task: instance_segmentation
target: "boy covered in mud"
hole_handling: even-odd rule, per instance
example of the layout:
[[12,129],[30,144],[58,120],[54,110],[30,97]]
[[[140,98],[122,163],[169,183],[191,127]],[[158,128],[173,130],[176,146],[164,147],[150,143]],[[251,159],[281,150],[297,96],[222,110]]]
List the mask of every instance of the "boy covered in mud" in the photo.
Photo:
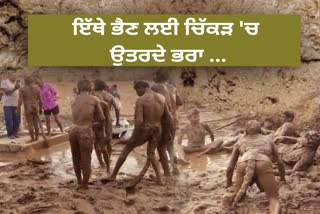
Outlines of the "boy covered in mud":
[[280,213],[280,204],[278,191],[278,187],[273,170],[272,164],[272,160],[277,161],[280,176],[280,180],[285,181],[285,172],[284,165],[279,156],[278,151],[272,140],[272,137],[267,135],[263,135],[259,121],[252,120],[247,123],[245,135],[241,137],[235,145],[232,154],[227,170],[227,187],[232,186],[232,179],[235,166],[236,167],[235,190],[235,196],[232,203],[232,209],[234,209],[236,205],[244,196],[248,187],[254,183],[256,183],[260,190],[264,191],[269,199],[270,205],[269,213],[276,214]]
[[287,136],[296,137],[300,137],[300,136],[294,124],[292,123],[295,117],[295,115],[293,112],[289,111],[286,111],[282,113],[280,117],[280,121],[282,125],[275,131],[274,135],[277,136]]
[[134,84],[134,88],[136,92],[139,97],[136,102],[135,111],[135,124],[132,136],[127,142],[118,159],[114,169],[113,173],[109,179],[114,181],[122,165],[125,161],[127,157],[133,149],[144,144],[148,141],[147,152],[147,161],[144,167],[141,172],[137,177],[130,185],[130,187],[135,186],[140,180],[144,176],[151,163],[153,167],[156,174],[157,183],[163,186],[163,183],[158,162],[155,157],[155,151],[157,148],[159,143],[164,143],[161,141],[162,131],[162,125],[165,124],[171,125],[172,117],[168,108],[165,98],[161,95],[151,90],[149,84],[144,81],[136,81]]
[[[112,121],[110,113],[110,108],[107,102],[104,101],[98,96],[102,94],[100,93],[96,93],[96,89],[94,92],[93,90],[93,95],[97,97],[100,101],[100,104],[105,117],[105,120],[102,125],[101,121],[95,121],[94,125],[95,139],[95,149],[98,161],[99,161],[101,167],[103,168],[107,168],[107,172],[110,173],[110,158],[112,147],[111,148],[112,132]],[[94,89],[98,88],[97,83],[99,82],[95,81],[94,84]]]
[[153,80],[154,82],[151,88],[154,91],[164,96],[170,112],[173,118],[173,128],[165,125],[163,127],[162,141],[165,143],[160,144],[158,148],[160,159],[164,172],[165,176],[169,176],[170,172],[169,168],[166,164],[168,158],[167,157],[166,152],[167,150],[170,157],[170,163],[172,168],[173,174],[178,174],[178,169],[176,166],[176,162],[181,161],[179,162],[186,163],[184,160],[178,160],[178,159],[175,153],[174,142],[176,131],[178,127],[178,121],[176,112],[178,107],[182,105],[180,97],[178,95],[176,87],[168,82],[169,78],[169,74],[166,70],[160,69],[155,74]]
[[99,97],[99,99],[105,102],[109,105],[109,110],[111,110],[111,108],[114,108],[115,112],[116,120],[116,126],[120,126],[120,121],[119,123],[120,115],[120,107],[117,103],[115,99],[112,94],[105,90],[106,86],[106,83],[102,80],[97,79],[97,80],[94,81],[94,88],[95,96]]
[[78,188],[87,189],[90,176],[91,172],[91,156],[94,142],[95,138],[93,128],[94,122],[98,122],[104,126],[105,117],[104,116],[99,99],[91,95],[90,94],[92,89],[90,81],[86,80],[80,80],[78,83],[78,89],[79,93],[76,97],[71,107],[72,111],[72,118],[73,124],[69,131],[69,139],[73,161],[73,165],[77,179],[78,184]]
[[308,169],[312,164],[316,155],[318,148],[320,145],[320,136],[318,132],[314,131],[309,131],[303,136],[298,138],[294,137],[285,136],[281,136],[274,139],[275,144],[287,144],[287,145],[279,148],[279,153],[282,159],[285,163],[289,165],[293,165],[292,170],[287,170],[285,173],[290,174],[297,171],[304,171]]
[[32,77],[28,76],[24,78],[25,85],[21,88],[20,87],[19,95],[18,108],[18,112],[20,115],[22,103],[24,107],[25,116],[27,123],[28,127],[28,131],[31,138],[29,142],[37,141],[39,136],[39,126],[42,130],[42,124],[41,126],[40,121],[39,114],[41,114],[42,105],[41,101],[40,92],[39,88],[35,85],[34,86]]
[[184,126],[181,131],[178,138],[178,144],[181,146],[184,135],[187,135],[187,146],[183,146],[183,152],[188,153],[201,152],[207,149],[208,147],[205,143],[205,138],[208,133],[212,142],[214,142],[214,135],[212,131],[208,125],[200,122],[200,113],[198,109],[194,109],[188,114],[188,119],[190,123]]

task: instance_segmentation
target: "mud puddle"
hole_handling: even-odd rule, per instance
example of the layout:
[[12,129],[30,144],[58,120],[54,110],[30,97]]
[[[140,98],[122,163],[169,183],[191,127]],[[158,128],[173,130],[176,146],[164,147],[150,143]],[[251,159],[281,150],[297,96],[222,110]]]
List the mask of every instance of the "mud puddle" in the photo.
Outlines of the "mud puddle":
[[[72,164],[72,157],[68,141],[49,148],[37,150],[28,150],[27,152],[15,153],[10,154],[10,153],[1,154],[0,159],[0,167],[8,165],[12,163],[31,162],[47,164],[55,175],[61,176],[61,179],[74,179],[74,174]],[[219,169],[224,169],[227,164],[229,155],[225,153],[221,153],[211,156],[205,156],[197,157],[197,153],[189,155],[185,155],[185,159],[191,164],[179,167],[183,170],[187,170],[203,172],[208,170]],[[127,174],[135,174],[139,173],[146,161],[145,149],[144,145],[135,149],[128,157],[121,169],[120,172]],[[92,158],[93,177],[100,175],[102,170],[99,167],[99,163],[93,150]],[[124,146],[118,145],[114,147],[113,154],[111,158],[112,166],[115,164],[121,151]]]

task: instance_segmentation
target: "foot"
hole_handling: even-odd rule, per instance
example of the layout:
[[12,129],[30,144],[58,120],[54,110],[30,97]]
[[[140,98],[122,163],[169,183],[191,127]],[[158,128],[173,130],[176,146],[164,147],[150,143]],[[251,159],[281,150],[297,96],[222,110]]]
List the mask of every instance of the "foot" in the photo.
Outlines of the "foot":
[[10,136],[7,138],[12,139],[16,139],[16,137],[14,136]]
[[30,139],[30,140],[25,143],[31,143],[37,140],[33,139]]

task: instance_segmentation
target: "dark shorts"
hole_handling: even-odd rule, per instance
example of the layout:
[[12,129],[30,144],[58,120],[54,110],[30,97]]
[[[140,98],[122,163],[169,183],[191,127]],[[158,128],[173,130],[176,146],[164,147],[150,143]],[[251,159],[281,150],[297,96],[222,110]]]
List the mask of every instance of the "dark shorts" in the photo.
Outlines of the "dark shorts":
[[59,112],[59,107],[57,104],[57,106],[51,109],[45,110],[44,111],[44,115],[49,116],[52,114],[53,115],[58,115],[60,111]]

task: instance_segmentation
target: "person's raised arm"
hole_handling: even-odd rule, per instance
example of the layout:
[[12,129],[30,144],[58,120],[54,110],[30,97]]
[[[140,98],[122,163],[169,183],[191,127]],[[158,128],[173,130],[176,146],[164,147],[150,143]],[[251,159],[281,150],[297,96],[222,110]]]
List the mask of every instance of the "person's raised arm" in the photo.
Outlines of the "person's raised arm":
[[283,162],[279,155],[277,148],[273,142],[271,145],[272,147],[273,159],[278,163],[278,167],[280,179],[281,181],[285,181],[285,167]]
[[0,87],[4,93],[5,95],[9,96],[14,93],[14,92],[20,88],[20,86],[17,82],[14,87],[15,88],[9,89],[6,82],[5,81],[1,81],[1,87]]
[[229,162],[227,169],[226,178],[227,176],[227,182],[226,187],[228,187],[232,186],[232,179],[234,171],[234,169],[238,160],[240,153],[239,146],[237,145],[235,145],[233,149],[233,150],[230,161]]
[[214,142],[215,138],[214,139],[214,135],[211,129],[208,124],[204,124],[204,127],[208,134],[209,134],[211,141],[212,142]]

